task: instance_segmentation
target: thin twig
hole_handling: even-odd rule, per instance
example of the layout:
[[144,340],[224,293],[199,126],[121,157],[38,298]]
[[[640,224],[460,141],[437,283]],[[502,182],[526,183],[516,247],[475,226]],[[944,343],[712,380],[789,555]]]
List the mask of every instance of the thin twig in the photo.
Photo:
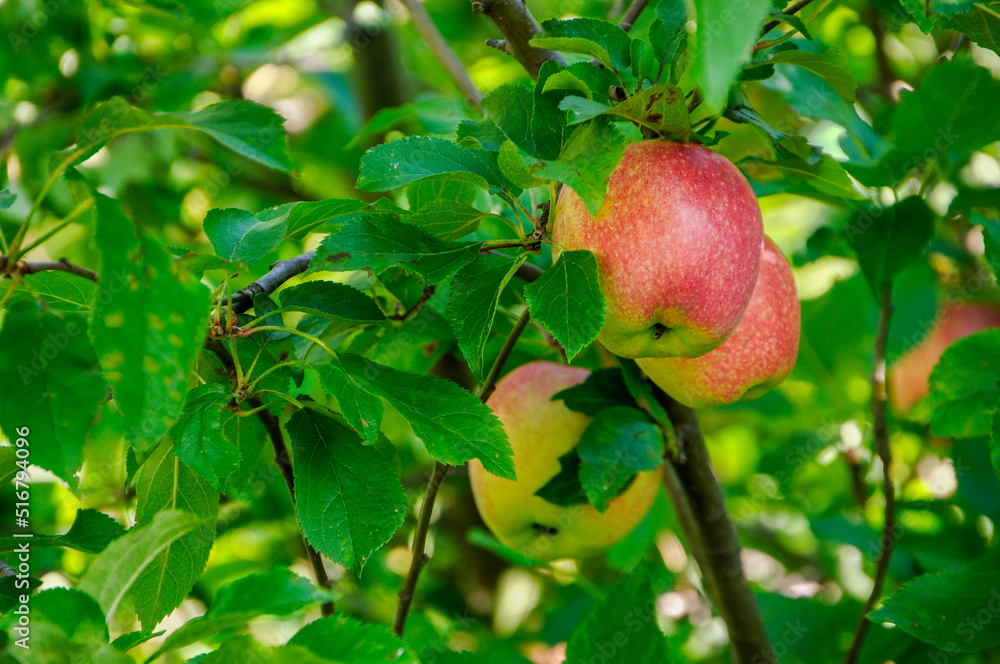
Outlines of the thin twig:
[[13,273],[21,276],[46,271],[64,271],[88,279],[97,283],[99,278],[96,272],[71,263],[65,258],[55,261],[36,261],[32,262],[18,261],[11,272],[7,272],[8,262],[8,256],[0,256],[0,271],[6,272],[5,276],[10,277]]
[[409,12],[417,29],[433,54],[468,101],[478,110],[483,97],[482,93],[472,80],[468,70],[455,53],[439,31],[420,0],[400,0]]
[[[398,602],[392,631],[402,637],[406,621],[421,572],[429,559],[425,551],[425,546],[431,517],[438,490],[449,467],[437,461],[428,483],[427,492],[421,506],[414,538],[410,564],[403,586],[398,595]],[[495,389],[498,378],[518,339],[530,320],[530,311],[526,308],[507,337],[505,343],[477,395],[481,401],[486,402]]]
[[708,452],[695,412],[691,409],[679,403],[654,386],[654,394],[666,410],[686,455],[685,463],[670,461],[689,504],[705,561],[703,572],[714,590],[716,605],[728,629],[734,661],[738,664],[777,661],[766,630],[761,610],[743,571],[740,545],[735,526],[728,513],[722,488],[714,474]]
[[648,0],[634,0],[618,24],[620,28],[627,32],[631,30],[635,22],[648,4]]
[[856,664],[871,623],[867,616],[881,598],[895,543],[896,517],[895,510],[896,506],[895,489],[891,473],[892,460],[887,420],[886,353],[889,325],[892,313],[891,294],[891,283],[883,290],[880,316],[875,344],[875,367],[873,373],[873,400],[874,442],[877,453],[882,463],[885,501],[884,524],[881,539],[881,548],[871,593],[865,605],[845,664]]
[[232,295],[232,305],[234,313],[240,314],[244,313],[253,307],[253,297],[258,294],[269,295],[291,278],[305,271],[316,252],[310,251],[286,260],[277,261],[265,275]]
[[[799,0],[781,12],[786,15],[794,15],[815,1],[813,0]],[[774,19],[766,24],[762,30],[761,37],[762,37],[781,24],[781,20]]]
[[563,59],[557,52],[532,46],[529,43],[532,38],[541,32],[541,28],[529,10],[523,0],[472,0],[472,8],[475,13],[482,14],[491,20],[504,37],[503,50],[513,56],[526,69],[533,79],[537,78],[543,62],[550,60],[565,64]]
[[692,555],[702,576],[702,582],[706,595],[714,605],[718,606],[719,602],[716,598],[715,590],[707,573],[708,565],[701,544],[693,514],[685,493],[673,465],[665,460],[664,465],[663,482],[667,495],[671,502]]
[[[285,481],[293,507],[296,501],[294,487],[294,473],[292,463],[278,419],[269,411],[258,397],[252,396],[246,400],[266,430],[274,448],[275,461]],[[236,366],[231,355],[221,342],[213,339],[206,342],[205,349],[213,353],[220,361],[233,383],[234,390],[239,388]],[[314,549],[302,532],[302,538],[305,549],[319,586],[330,590],[332,584],[324,566],[321,554]],[[322,616],[334,615],[334,604],[332,600],[321,605]]]

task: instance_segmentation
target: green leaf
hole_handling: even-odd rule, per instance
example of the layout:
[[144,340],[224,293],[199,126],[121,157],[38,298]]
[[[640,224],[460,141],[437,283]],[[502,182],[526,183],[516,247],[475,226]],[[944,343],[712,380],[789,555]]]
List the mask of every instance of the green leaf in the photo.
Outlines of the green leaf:
[[427,284],[434,284],[455,273],[478,255],[482,243],[459,243],[442,240],[417,227],[390,217],[383,217],[377,223],[367,219],[357,219],[338,234],[332,234],[324,238],[310,265],[309,272],[328,270],[345,271],[366,269],[378,274],[396,265],[421,275]]
[[[54,588],[35,595],[31,600],[30,639],[26,639],[24,649],[19,647],[17,661],[23,664],[48,664],[52,662],[80,661],[90,664],[132,664],[133,660],[114,649],[108,642],[108,631],[102,609],[93,598],[83,592],[67,588]],[[9,650],[13,650],[13,645],[4,640]],[[8,654],[7,660],[16,661]],[[15,633],[10,636],[21,637]]]
[[970,218],[971,223],[980,225],[982,229],[984,244],[984,258],[990,266],[997,277],[1000,278],[1000,221],[985,218],[980,213],[973,213]]
[[559,458],[560,471],[543,485],[535,494],[539,497],[549,502],[562,507],[570,507],[576,505],[585,505],[589,502],[581,481],[580,472],[582,461],[578,451],[575,448]]
[[790,156],[774,161],[768,161],[757,158],[748,158],[741,160],[738,164],[760,164],[775,168],[794,181],[803,181],[817,190],[835,197],[857,200],[864,197],[856,191],[848,175],[841,164],[832,159],[829,155],[823,154],[817,162],[811,163],[799,156]]
[[994,122],[991,114],[1000,103],[1000,83],[989,70],[963,58],[945,59],[938,62],[915,90],[904,93],[892,121],[892,128],[897,140],[893,149],[883,160],[896,179],[900,180],[910,171],[930,159],[948,155],[964,155],[1000,139],[1000,124]]
[[578,449],[581,460],[580,480],[589,502],[602,513],[606,510],[608,503],[616,497],[638,472],[656,468],[663,462],[664,450],[664,440],[662,430],[644,412],[633,407],[614,406],[597,412],[581,437]]
[[980,46],[1000,54],[1000,2],[995,1],[986,3],[975,3],[970,10],[950,17],[947,22],[947,26],[963,33]]
[[332,593],[317,587],[309,581],[285,568],[277,567],[268,572],[242,577],[220,588],[208,611],[202,616],[189,620],[167,637],[163,644],[149,659],[154,659],[165,653],[206,639],[221,632],[241,628],[254,618],[265,615],[276,616],[288,616],[304,608],[333,599]]
[[650,414],[663,430],[669,434],[673,434],[673,425],[665,409],[656,399],[653,392],[651,383],[644,378],[641,370],[634,360],[620,359],[620,367],[628,390],[638,407]]
[[554,90],[564,90],[581,93],[587,100],[593,100],[593,92],[587,83],[574,73],[568,70],[563,70],[555,73],[546,80],[542,88],[542,92],[548,92]]
[[478,458],[489,473],[509,479],[515,479],[511,448],[500,422],[492,411],[474,395],[453,382],[434,377],[401,371],[375,363],[361,357],[343,353],[340,360],[345,370],[356,384],[369,393],[382,397],[409,422],[415,435],[422,440],[430,453],[437,460],[448,465],[460,465],[473,458]]
[[138,630],[123,634],[112,641],[111,644],[114,649],[124,653],[154,638],[164,635],[166,630],[155,632],[150,632],[142,630]]
[[449,174],[455,179],[473,183],[492,192],[504,188],[506,183],[494,159],[486,151],[469,149],[443,139],[431,137],[408,137],[377,146],[366,152],[361,161],[357,187],[364,191],[388,191],[433,176]]
[[[185,535],[199,528],[201,521],[196,515],[186,511],[166,510],[158,513],[148,525],[134,527],[109,545],[107,549],[94,560],[79,583],[79,589],[97,599],[108,620],[113,619],[121,602],[132,590],[138,579],[150,569],[160,568],[164,553],[172,544]],[[159,573],[163,575],[166,570],[160,569]]]
[[993,428],[994,413],[1000,400],[1000,329],[993,328],[975,333],[951,344],[943,354],[930,375],[928,396],[918,408],[923,420],[931,423],[931,431],[935,436],[967,438],[989,435]]
[[240,461],[239,450],[222,436],[221,418],[231,397],[230,392],[218,383],[206,383],[190,390],[176,421],[168,433],[174,442],[174,452],[180,460],[219,491],[223,490],[226,479],[238,468]]
[[857,85],[853,78],[847,56],[837,48],[832,48],[820,53],[814,53],[798,50],[786,50],[777,52],[767,63],[793,65],[814,73],[831,85],[846,102],[851,103],[855,102],[855,91]]
[[596,216],[606,194],[610,176],[620,161],[625,149],[625,138],[613,125],[601,119],[596,118],[577,128],[569,138],[555,161],[546,162],[534,171],[535,176],[556,180],[569,186],[581,197],[591,214]]
[[504,84],[486,94],[482,101],[482,109],[504,135],[516,145],[530,154],[534,154],[534,146],[531,134],[531,116],[533,101],[531,89],[519,84]]
[[[62,535],[50,536],[34,533],[30,543],[32,549],[48,547],[66,547],[89,553],[99,553],[105,549],[108,544],[124,532],[124,528],[110,516],[93,509],[79,509],[73,523],[69,530]],[[20,544],[24,542],[23,538],[6,537],[0,539],[0,553],[15,552]]]
[[[501,145],[498,156],[498,163],[506,178],[518,186],[527,189],[545,185],[548,181],[535,177],[527,164],[524,155],[509,139]],[[533,161],[529,156],[527,161]]]
[[14,480],[20,470],[17,464],[16,448],[12,446],[0,446],[0,489],[6,488],[10,482]]
[[13,193],[8,189],[0,190],[0,210],[4,210],[10,208],[14,203],[16,201],[17,195]]
[[702,92],[705,103],[710,110],[718,111],[725,105],[730,87],[737,75],[741,66],[749,59],[752,47],[759,35],[762,22],[772,8],[769,0],[748,0],[737,8],[726,0],[694,0],[696,27],[692,72],[695,82]]
[[599,660],[608,664],[667,664],[672,661],[669,645],[658,625],[655,599],[661,591],[644,568],[627,576],[612,589],[605,598],[594,605],[574,631],[568,642],[566,653],[568,662],[587,662]]
[[137,495],[136,522],[138,526],[148,525],[163,511],[182,510],[198,518],[201,526],[168,544],[149,567],[140,573],[130,594],[143,626],[150,630],[166,615],[182,602],[200,576],[208,559],[216,531],[216,522],[219,506],[219,494],[205,481],[177,459],[169,440],[165,440],[155,448],[139,469],[134,480]]
[[991,434],[990,443],[991,460],[996,471],[1000,475],[1000,404],[998,404],[998,408],[995,414],[990,434]]
[[101,607],[94,598],[82,591],[68,588],[53,588],[36,594],[30,601],[34,619],[39,619],[57,627],[74,643],[100,642],[109,643],[109,633]]
[[31,442],[31,463],[49,470],[76,487],[75,473],[82,464],[85,434],[107,391],[93,349],[87,335],[87,322],[83,316],[76,314],[59,315],[40,310],[38,300],[30,299],[5,308],[0,335],[0,428],[11,441],[23,436]]
[[407,509],[406,498],[393,461],[387,458],[377,446],[365,445],[355,433],[332,417],[304,407],[294,414],[286,426],[290,439],[295,480],[296,512],[304,534],[311,545],[334,561],[346,567],[359,577],[369,557],[389,540],[405,519]]
[[242,209],[230,208],[209,210],[203,223],[205,233],[220,257],[247,265],[255,263],[281,244],[285,238],[288,230],[288,216],[280,216],[269,221],[262,221],[251,213]]
[[533,46],[570,53],[580,54],[596,59],[606,67],[620,70],[630,66],[630,40],[626,32],[613,23],[587,17],[567,20],[550,19],[542,23],[546,37],[536,37],[529,42]]
[[324,318],[358,324],[388,324],[387,318],[372,298],[359,290],[345,284],[328,281],[310,281],[286,288],[279,293],[282,309],[303,312]]
[[480,223],[488,214],[480,211],[470,205],[450,199],[439,199],[427,203],[407,216],[406,222],[421,228],[441,240],[450,241],[458,240],[472,233],[478,228]]
[[536,155],[541,159],[548,160],[558,159],[567,129],[565,112],[560,109],[559,103],[567,94],[562,90],[544,91],[549,78],[563,70],[557,62],[545,61],[540,68],[534,91],[533,107],[531,121],[531,132]]
[[460,348],[474,375],[481,381],[484,377],[483,354],[493,323],[500,296],[509,281],[525,259],[524,253],[512,261],[506,256],[485,254],[479,257],[456,274],[449,291],[448,312]]
[[402,641],[391,632],[387,626],[376,623],[365,623],[347,616],[331,616],[316,620],[306,625],[289,640],[288,645],[304,647],[314,654],[327,659],[353,664],[383,664],[388,661],[404,664],[418,664],[417,658]]
[[604,115],[621,117],[653,131],[662,136],[684,141],[690,137],[690,119],[683,91],[672,84],[658,84],[640,91],[627,100],[608,109]]
[[368,206],[365,202],[351,199],[327,199],[320,201],[310,201],[287,204],[266,209],[257,213],[256,217],[263,222],[269,222],[280,217],[287,217],[287,239],[303,237],[312,232],[316,232],[353,217],[364,211]]
[[24,280],[24,286],[30,287],[30,292],[25,291],[25,297],[43,299],[48,310],[89,315],[94,311],[94,302],[95,296],[98,292],[98,285],[86,278],[62,271],[46,271],[27,275]]
[[123,213],[117,201],[98,193],[96,197],[97,226],[94,239],[101,254],[100,280],[101,288],[91,330],[91,338],[123,419],[125,434],[136,451],[144,455],[169,428],[183,401],[191,368],[205,336],[210,295],[208,288],[188,273],[174,271],[175,265],[161,245],[150,237],[138,238],[131,222]]
[[1000,609],[1000,572],[993,570],[988,572],[952,572],[921,576],[905,584],[878,609],[869,614],[869,620],[892,622],[901,630],[924,642],[929,643],[949,653],[969,653],[978,652],[1000,645],[1000,622],[995,618]]
[[571,360],[597,337],[604,324],[606,309],[606,303],[599,285],[598,268],[595,256],[587,250],[564,251],[553,266],[534,282],[525,287],[525,296],[533,317],[544,326],[565,349],[567,358]]
[[598,369],[590,373],[584,382],[556,393],[551,400],[563,400],[566,406],[572,410],[591,416],[603,409],[617,406],[634,407],[636,403],[629,393],[620,368],[615,367]]
[[684,0],[663,0],[656,5],[656,18],[650,27],[650,39],[657,62],[669,64],[667,68],[669,82],[676,83],[683,72],[684,66],[683,56],[687,45],[687,8]]
[[193,130],[202,132],[236,153],[281,172],[291,173],[292,167],[287,155],[283,121],[277,113],[268,107],[246,100],[226,100],[189,113],[163,114],[155,115],[130,105],[122,97],[116,97],[99,104],[82,120],[77,133],[77,155],[72,164],[79,164],[94,154],[105,144],[122,134],[160,129]]
[[864,207],[854,216],[844,231],[847,240],[858,254],[859,262],[875,294],[880,298],[882,289],[903,269],[923,256],[934,233],[935,214],[921,198],[915,196],[903,200],[891,207]]
[[226,640],[216,651],[188,660],[187,664],[348,664],[344,662],[340,662],[317,656],[300,646],[285,645],[272,647],[259,644],[248,635],[241,635]]
[[326,364],[315,367],[318,373],[325,392],[336,398],[342,415],[347,423],[367,442],[373,443],[377,440],[383,415],[383,406],[381,400],[364,389],[342,365],[340,360],[338,356]]

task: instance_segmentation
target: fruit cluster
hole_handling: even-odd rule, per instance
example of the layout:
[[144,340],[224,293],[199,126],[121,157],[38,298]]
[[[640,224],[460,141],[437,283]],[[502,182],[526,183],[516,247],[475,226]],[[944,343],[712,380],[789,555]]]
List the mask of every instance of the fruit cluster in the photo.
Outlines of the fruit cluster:
[[[607,309],[605,324],[597,339],[610,351],[623,358],[634,358],[650,379],[676,400],[697,409],[758,397],[789,375],[798,353],[800,310],[790,265],[778,247],[764,235],[760,209],[749,183],[730,161],[703,146],[656,140],[630,144],[613,173],[602,205],[595,218],[573,191],[565,187],[557,201],[553,241],[565,250],[585,249],[595,253]],[[489,475],[476,461],[469,464],[473,493],[483,519],[502,543],[536,559],[583,557],[600,552],[629,533],[645,515],[656,495],[663,468],[643,472],[601,513],[589,504],[559,507],[534,494],[560,471],[559,458],[574,449],[591,419],[551,399],[559,392],[586,379],[588,370],[538,361],[516,369],[501,380],[488,403],[503,422],[514,452],[517,482]]]

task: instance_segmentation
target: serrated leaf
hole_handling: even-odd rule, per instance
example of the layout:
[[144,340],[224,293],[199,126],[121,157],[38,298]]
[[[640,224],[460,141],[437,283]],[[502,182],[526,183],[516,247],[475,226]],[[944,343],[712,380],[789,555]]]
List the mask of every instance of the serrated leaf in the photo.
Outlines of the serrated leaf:
[[596,118],[578,127],[569,138],[555,161],[548,161],[535,170],[535,176],[556,180],[569,186],[581,197],[591,214],[596,216],[606,193],[610,176],[620,161],[625,149],[625,137],[606,120]]
[[630,40],[626,32],[614,24],[602,20],[587,18],[564,20],[549,19],[541,24],[546,36],[533,38],[529,43],[533,46],[570,53],[578,53],[595,59],[605,66],[614,69],[624,69],[630,65]]
[[917,260],[923,255],[933,236],[936,215],[921,198],[915,196],[903,200],[890,208],[874,207],[862,208],[852,219],[844,231],[845,237],[858,254],[859,262],[874,292],[880,295],[881,291],[901,270]]
[[359,577],[369,557],[389,540],[405,519],[407,508],[405,495],[393,462],[384,456],[377,446],[365,445],[355,433],[332,417],[304,408],[296,412],[286,425],[291,445],[295,483],[296,511],[304,534],[311,545],[332,560],[346,567]]
[[339,357],[344,369],[354,382],[367,392],[384,398],[408,421],[414,432],[424,443],[431,455],[440,462],[451,465],[460,465],[473,458],[478,458],[489,473],[509,479],[515,479],[511,448],[500,422],[492,411],[474,395],[453,382],[426,375],[419,375],[387,367],[358,356],[342,353]]
[[560,471],[545,483],[535,494],[539,497],[549,502],[562,507],[568,507],[588,504],[588,499],[581,482],[580,475],[580,470],[582,462],[577,449],[574,449],[559,458]]
[[857,200],[863,198],[856,190],[843,166],[824,153],[817,162],[811,163],[798,156],[790,156],[774,161],[768,161],[757,158],[748,158],[740,161],[739,164],[759,164],[769,166],[777,169],[795,181],[805,182],[817,190],[835,197]]
[[[17,287],[19,292],[23,287],[25,297],[35,297],[45,301],[46,309],[54,311],[85,314],[90,315],[94,310],[95,296],[98,292],[98,285],[86,278],[62,271],[46,271],[26,275],[22,286]],[[16,293],[7,303],[13,304],[17,297]]]
[[587,100],[593,100],[593,93],[588,84],[574,73],[568,70],[563,70],[555,73],[546,80],[542,87],[542,92],[548,92],[554,90],[564,90],[581,93]]
[[162,645],[149,659],[154,659],[166,652],[189,645],[221,632],[240,628],[254,618],[265,615],[276,616],[287,616],[306,607],[333,599],[333,595],[328,591],[317,587],[306,579],[285,568],[277,567],[267,572],[242,577],[220,588],[207,612],[202,616],[190,619],[165,639]]
[[342,415],[349,425],[367,442],[373,443],[377,440],[384,410],[381,400],[364,389],[342,365],[339,357],[334,357],[329,363],[314,367],[318,373],[325,392],[336,398]]
[[656,7],[656,18],[650,27],[650,39],[656,60],[663,65],[668,74],[668,81],[676,83],[683,72],[685,61],[683,57],[687,44],[687,8],[684,0],[662,0]]
[[96,200],[97,225],[95,239],[101,254],[100,281],[105,297],[99,295],[90,335],[122,416],[125,434],[136,451],[144,455],[169,428],[183,401],[191,368],[204,341],[210,297],[209,289],[191,274],[174,270],[175,265],[161,245],[149,237],[138,238],[131,222],[123,213],[117,201],[98,193]]
[[327,200],[289,203],[259,211],[255,216],[263,222],[272,222],[284,217],[287,225],[286,239],[303,237],[310,233],[326,229],[330,225],[347,220],[369,208],[365,202],[351,199],[325,199]]
[[33,618],[56,626],[74,643],[100,642],[107,643],[109,639],[109,633],[101,607],[95,599],[84,592],[74,589],[57,587],[37,593],[31,600]]
[[593,254],[588,250],[564,251],[553,266],[534,282],[525,287],[525,295],[533,318],[542,324],[565,349],[567,358],[571,360],[597,337],[604,324],[606,309],[606,303],[599,285],[597,261]]
[[645,379],[639,366],[633,359],[620,359],[620,367],[628,391],[639,408],[649,413],[660,426],[670,436],[673,432],[673,425],[665,409],[654,396],[651,383]]
[[526,164],[522,154],[514,144],[508,140],[501,145],[498,156],[498,163],[505,176],[512,182],[520,187],[527,189],[545,185],[548,181],[534,176],[531,170]]
[[168,439],[156,447],[139,469],[134,479],[137,497],[136,522],[138,526],[149,524],[163,511],[182,510],[192,514],[200,520],[200,526],[166,546],[153,563],[137,577],[130,595],[144,627],[150,630],[166,615],[181,603],[200,576],[208,559],[215,535],[219,501],[219,495],[207,481],[196,475],[177,459]]
[[793,65],[807,70],[817,75],[831,85],[846,102],[854,104],[857,85],[853,77],[847,57],[843,52],[836,48],[832,48],[820,53],[814,53],[798,50],[786,50],[777,52],[767,63],[775,65],[780,64]]
[[[1000,605],[1000,572],[993,570],[988,572],[954,572],[924,575],[906,583],[878,609],[869,614],[869,620],[893,622],[900,630],[950,653],[969,653],[978,652],[1000,645],[1000,621],[996,620],[994,607]],[[977,617],[988,614],[986,620]]]
[[339,233],[329,235],[323,240],[310,265],[309,272],[328,270],[345,271],[367,269],[378,275],[393,266],[398,265],[409,271],[419,273],[428,285],[434,284],[455,273],[478,255],[482,243],[459,243],[442,240],[415,226],[385,216],[377,223],[367,219],[355,220]]
[[633,407],[614,406],[597,412],[581,437],[578,448],[581,460],[580,481],[590,503],[603,513],[609,502],[619,495],[621,491],[638,472],[655,469],[663,462],[664,450],[664,438],[661,430],[646,413]]
[[600,368],[590,373],[584,382],[556,393],[551,400],[563,400],[566,406],[572,410],[591,416],[603,409],[618,406],[634,407],[636,403],[629,393],[620,368]]
[[[111,517],[93,509],[79,509],[73,523],[68,531],[61,535],[45,535],[34,533],[30,544],[32,549],[48,547],[66,547],[89,553],[99,553],[105,549],[109,543],[123,533],[125,529]],[[0,539],[0,553],[15,552],[19,544],[24,542],[23,538],[6,537]]]
[[669,664],[672,660],[668,642],[658,625],[655,604],[656,597],[661,591],[644,568],[625,577],[610,591],[604,599],[594,604],[585,617],[577,626],[567,644],[567,662],[587,662],[599,658],[607,664]]
[[749,58],[752,47],[759,35],[761,25],[771,8],[770,0],[748,0],[737,9],[726,0],[694,0],[696,27],[692,71],[696,84],[702,92],[705,104],[712,110],[720,110],[725,104],[729,90],[741,67]]
[[530,154],[534,154],[534,146],[531,135],[531,115],[533,103],[532,91],[525,86],[517,84],[505,84],[489,92],[482,100],[482,109],[504,135],[516,145]]
[[566,96],[566,92],[561,90],[552,90],[544,92],[548,79],[563,69],[554,61],[545,61],[540,68],[533,95],[533,106],[531,124],[531,130],[536,156],[541,159],[552,160],[557,159],[563,144],[566,131],[566,113],[560,109],[559,103]]
[[963,33],[980,46],[1000,54],[1000,2],[974,3],[971,10],[950,17],[947,22],[947,26]]
[[928,396],[919,407],[919,413],[924,414],[923,420],[931,423],[931,432],[936,436],[967,438],[989,435],[993,428],[994,413],[1000,400],[1000,329],[994,328],[978,332],[954,342],[944,352],[930,375]]
[[342,283],[327,281],[311,281],[292,286],[282,290],[279,295],[283,309],[308,313],[319,317],[359,324],[384,324],[388,322],[383,312],[372,298],[357,289]]
[[[488,214],[481,211],[465,203],[448,199],[439,199],[427,203],[406,217],[406,222],[423,229],[438,238],[448,241],[458,240],[474,232],[478,228],[480,223]],[[509,176],[504,169],[505,176]],[[503,164],[499,163],[502,170]]]
[[174,443],[174,452],[180,460],[219,491],[223,490],[226,479],[238,468],[240,461],[239,450],[223,437],[221,420],[226,404],[231,398],[230,392],[218,383],[208,383],[189,390],[184,404],[169,434]]
[[684,141],[690,137],[690,117],[683,91],[672,84],[658,84],[640,91],[625,101],[610,108],[605,114],[627,119],[651,130],[662,136]]
[[494,160],[486,151],[469,149],[443,139],[425,136],[404,138],[377,146],[366,152],[361,161],[357,187],[364,191],[388,191],[430,177],[447,174],[457,179],[469,182],[493,192],[503,188],[506,184]]
[[203,223],[205,233],[219,256],[227,260],[249,265],[255,263],[281,244],[287,235],[288,227],[288,216],[281,216],[268,221],[262,221],[246,210],[230,208],[209,210]]
[[18,429],[30,429],[29,439],[32,445],[31,462],[54,473],[76,488],[77,482],[75,474],[84,460],[83,452],[86,432],[107,391],[88,336],[86,318],[77,314],[58,315],[41,309],[34,298],[6,307],[0,331],[0,428],[8,439],[16,440]]
[[376,623],[365,623],[347,616],[331,616],[316,620],[304,626],[288,641],[289,645],[305,647],[313,654],[330,660],[354,664],[383,664],[388,661],[404,664],[418,664],[418,660],[406,644],[391,632],[387,626]]
[[158,513],[149,524],[132,528],[114,542],[93,561],[79,584],[79,589],[97,599],[108,621],[112,620],[121,602],[132,590],[138,579],[149,570],[161,566],[163,553],[183,536],[199,528],[203,523],[196,515],[185,511],[167,510]]
[[460,348],[474,375],[480,380],[484,378],[483,354],[493,323],[500,296],[504,288],[525,259],[524,253],[512,261],[505,256],[485,254],[479,257],[457,273],[451,284],[449,292],[448,313]]
[[271,647],[257,643],[250,635],[240,635],[228,639],[216,650],[187,661],[187,664],[347,664],[314,655],[301,646],[285,645]]

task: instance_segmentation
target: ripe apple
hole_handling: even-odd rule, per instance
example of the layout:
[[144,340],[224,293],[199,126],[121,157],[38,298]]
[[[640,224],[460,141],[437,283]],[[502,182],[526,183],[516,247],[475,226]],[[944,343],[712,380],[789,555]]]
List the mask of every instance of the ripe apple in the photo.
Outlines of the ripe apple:
[[485,523],[504,545],[530,557],[541,560],[588,557],[601,552],[630,533],[646,514],[656,496],[662,475],[662,467],[640,473],[623,493],[610,502],[603,514],[588,504],[560,507],[534,494],[561,471],[559,458],[574,449],[591,418],[571,410],[561,401],[550,401],[557,392],[585,381],[589,370],[540,361],[521,366],[504,377],[487,403],[502,421],[513,450],[517,482],[488,474],[477,460],[469,461],[469,473],[475,502]]
[[894,407],[900,412],[907,412],[927,395],[929,387],[928,381],[934,367],[947,347],[957,340],[987,327],[1000,327],[1000,307],[990,304],[963,302],[950,302],[941,306],[930,330],[922,341],[893,363],[889,379],[889,389]]
[[601,287],[607,301],[606,323],[598,338],[612,352],[622,357],[698,357],[718,346],[733,333],[750,300],[757,277],[762,250],[763,230],[760,208],[748,181],[730,161],[709,149],[693,144],[651,140],[629,145],[609,181],[608,191],[595,219],[578,195],[565,186],[557,201],[552,240],[565,250],[588,249],[597,256]]
[[790,265],[781,251],[770,238],[766,238],[758,279],[749,304],[734,334],[720,346],[700,357],[641,358],[636,361],[650,379],[677,400],[693,408],[704,408],[757,398],[785,379],[793,368],[797,357],[800,329],[800,307]]

